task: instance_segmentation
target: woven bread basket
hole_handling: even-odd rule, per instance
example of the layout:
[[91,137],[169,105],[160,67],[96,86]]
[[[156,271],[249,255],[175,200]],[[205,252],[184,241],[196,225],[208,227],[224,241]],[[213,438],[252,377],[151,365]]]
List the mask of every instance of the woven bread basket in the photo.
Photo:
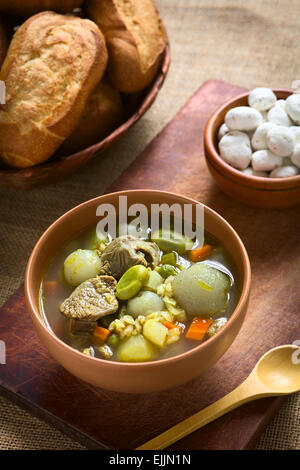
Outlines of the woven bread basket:
[[12,187],[22,189],[30,189],[36,186],[52,183],[62,179],[73,173],[80,168],[87,164],[90,159],[99,155],[114,144],[129,132],[130,128],[141,118],[154,102],[166,77],[170,63],[170,49],[168,41],[163,55],[161,67],[156,77],[150,86],[138,95],[126,96],[126,113],[127,117],[123,123],[104,139],[93,145],[71,155],[65,156],[61,156],[58,151],[47,161],[39,165],[23,169],[14,169],[6,167],[0,163],[0,186]]

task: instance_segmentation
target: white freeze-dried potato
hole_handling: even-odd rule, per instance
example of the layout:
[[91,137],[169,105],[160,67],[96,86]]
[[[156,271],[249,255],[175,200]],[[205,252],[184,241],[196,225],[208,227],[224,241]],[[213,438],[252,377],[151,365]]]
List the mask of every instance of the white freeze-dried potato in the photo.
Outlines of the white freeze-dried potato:
[[300,143],[300,127],[298,126],[291,126],[289,129],[292,131],[295,137],[296,144],[299,143]]
[[282,99],[280,99],[276,101],[275,106],[279,106],[286,111],[286,100]]
[[268,148],[275,154],[281,157],[288,157],[293,153],[295,145],[295,137],[293,132],[289,128],[282,126],[275,126],[268,131],[266,135]]
[[294,151],[290,158],[291,158],[292,165],[293,164],[300,168],[300,143],[299,143],[295,145]]
[[268,121],[280,126],[284,126],[288,127],[292,125],[292,122],[284,108],[280,105],[276,105],[268,111]]
[[249,136],[243,132],[237,131],[230,131],[222,137],[220,141],[219,146],[220,153],[223,159],[228,163],[234,167],[242,170],[248,167],[251,160],[251,155],[252,153]]
[[259,150],[263,149],[267,149],[267,142],[266,137],[267,133],[271,128],[275,127],[275,124],[269,122],[265,122],[258,126],[257,128],[253,135],[251,142],[254,149]]
[[229,130],[226,124],[224,122],[220,127],[218,133],[218,135],[217,136],[219,142],[223,136],[227,133],[229,132]]
[[248,102],[249,106],[258,110],[259,111],[266,111],[273,107],[275,105],[276,101],[276,96],[272,90],[268,88],[261,87],[257,87],[251,91],[248,98]]
[[295,176],[299,173],[298,167],[290,165],[292,166],[283,166],[275,169],[270,173],[270,177],[273,178],[283,178]]
[[294,176],[300,174],[300,93],[296,93],[285,99],[278,99],[273,91],[269,88],[257,87],[250,92],[248,98],[248,106],[239,106],[231,109],[226,113],[224,121],[218,131],[219,153],[226,162],[246,175],[250,176],[280,178]]
[[242,174],[243,173],[250,176],[264,177],[268,177],[268,173],[264,171],[256,171],[251,167],[249,167],[244,170],[242,170]]
[[255,130],[263,122],[263,118],[260,112],[253,108],[246,106],[241,106],[234,108],[230,109],[226,114],[225,119],[225,123],[230,130],[248,131]]
[[270,171],[277,167],[278,166],[282,165],[282,158],[272,153],[271,151],[267,150],[258,150],[252,154],[252,166],[255,171]]
[[300,125],[300,94],[296,93],[295,93],[291,95],[286,99],[286,105],[287,113],[296,124]]

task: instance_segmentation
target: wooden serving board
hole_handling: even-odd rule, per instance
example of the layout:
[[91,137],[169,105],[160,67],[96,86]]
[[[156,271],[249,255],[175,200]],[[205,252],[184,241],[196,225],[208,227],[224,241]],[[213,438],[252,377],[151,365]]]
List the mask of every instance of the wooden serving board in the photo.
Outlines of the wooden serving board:
[[[299,236],[296,228],[299,221],[299,208],[280,210],[260,210],[247,207],[227,197],[216,187],[206,167],[203,154],[203,130],[209,116],[220,103],[244,90],[221,81],[213,80],[205,83],[168,125],[121,176],[109,190],[148,188],[168,190],[190,196],[215,209],[231,223],[243,240],[249,253],[253,273],[252,292],[249,308],[244,324],[234,343],[216,365],[197,379],[173,390],[145,395],[118,394],[93,387],[74,378],[52,359],[40,343],[34,331],[26,306],[22,286],[8,301],[0,311],[0,339],[5,341],[7,349],[7,365],[0,365],[0,390],[56,426],[91,448],[133,449],[228,393],[245,379],[260,356],[270,348],[300,339],[299,304],[299,273],[297,263],[299,252]],[[246,449],[251,447],[283,400],[276,398],[269,398],[250,403],[230,413],[173,445],[171,449]]]

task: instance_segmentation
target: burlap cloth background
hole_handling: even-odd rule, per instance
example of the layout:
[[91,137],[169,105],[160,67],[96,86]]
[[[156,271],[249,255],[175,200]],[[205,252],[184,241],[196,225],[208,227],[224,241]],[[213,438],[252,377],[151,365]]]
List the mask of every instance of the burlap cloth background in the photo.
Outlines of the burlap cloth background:
[[[0,301],[1,305],[16,289],[22,280],[27,259],[36,241],[49,224],[68,209],[88,199],[102,194],[116,178],[134,159],[150,140],[154,137],[204,81],[211,78],[219,78],[249,88],[259,85],[274,87],[290,87],[293,80],[300,79],[299,56],[300,24],[300,0],[294,0],[233,0],[157,0],[157,4],[168,30],[172,48],[172,65],[166,82],[155,104],[147,114],[119,144],[78,173],[63,182],[28,192],[0,189],[0,218],[1,222],[0,239]],[[31,416],[5,399],[0,397],[0,449],[78,449],[83,448],[64,435]],[[287,400],[257,444],[257,449],[300,449],[300,394]]]

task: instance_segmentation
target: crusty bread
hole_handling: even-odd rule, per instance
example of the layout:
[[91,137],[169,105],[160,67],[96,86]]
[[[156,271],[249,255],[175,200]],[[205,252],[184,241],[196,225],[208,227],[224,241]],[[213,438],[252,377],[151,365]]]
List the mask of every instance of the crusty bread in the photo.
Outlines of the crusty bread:
[[106,67],[108,57],[104,38],[98,27],[92,21],[70,16],[59,15],[53,12],[44,12],[30,18],[18,29],[13,38],[0,73],[0,79],[6,82],[6,104],[0,107],[0,155],[7,164],[16,167],[28,167],[47,160],[68,136],[72,133],[78,122],[89,97],[101,79]]
[[166,35],[158,13],[151,0],[89,0],[86,4],[87,12],[90,18],[96,22],[105,36],[109,53],[109,72],[113,85],[119,90],[125,93],[134,93],[140,91],[150,84],[157,72],[166,43]]
[[84,110],[80,120],[74,131],[63,143],[58,152],[69,154],[74,153],[90,146],[98,142],[107,136],[111,132],[121,123],[123,116],[123,107],[121,98],[119,92],[113,88],[107,79],[102,79],[94,91],[90,96]]
[[7,52],[9,41],[8,27],[7,26],[2,18],[0,18],[0,69],[5,57]]
[[75,8],[80,7],[84,0],[0,0],[0,10],[11,14],[25,16],[29,16],[35,14],[39,12],[48,10],[52,10],[63,13],[70,12]]

